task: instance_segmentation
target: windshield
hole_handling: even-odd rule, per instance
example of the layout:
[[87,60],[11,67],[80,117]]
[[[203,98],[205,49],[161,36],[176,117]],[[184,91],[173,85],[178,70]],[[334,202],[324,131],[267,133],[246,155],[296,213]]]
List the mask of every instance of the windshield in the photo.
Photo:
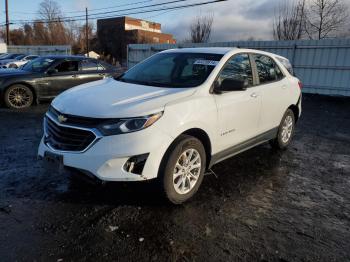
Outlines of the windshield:
[[189,87],[194,87],[203,83],[223,56],[218,54],[196,53],[160,53],[155,55],[143,62],[142,62],[129,70],[124,74],[117,78],[117,80],[129,83],[133,83],[152,86],[167,87],[178,87],[182,88]]
[[51,66],[54,61],[54,59],[48,58],[37,58],[33,60],[32,60],[23,66],[22,69],[26,71],[38,72],[42,72],[46,70],[47,68]]

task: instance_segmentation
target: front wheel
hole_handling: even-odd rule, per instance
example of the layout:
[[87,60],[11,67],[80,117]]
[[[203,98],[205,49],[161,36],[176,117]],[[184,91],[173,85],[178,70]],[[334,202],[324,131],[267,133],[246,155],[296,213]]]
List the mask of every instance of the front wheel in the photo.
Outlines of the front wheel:
[[295,117],[293,112],[291,109],[287,109],[283,117],[279,127],[278,130],[277,137],[273,140],[270,141],[271,146],[276,149],[281,149],[283,150],[287,148],[291,141],[294,133],[295,125]]
[[205,150],[201,142],[197,139],[191,136],[181,135],[173,144],[169,149],[165,157],[163,166],[160,170],[160,179],[162,190],[168,200],[174,204],[180,204],[191,198],[197,191],[202,182],[206,165],[206,155]]
[[31,90],[27,86],[18,84],[16,85],[10,86],[6,91],[4,97],[4,101],[7,107],[17,109],[21,109],[25,108],[30,107],[33,102],[33,94]]

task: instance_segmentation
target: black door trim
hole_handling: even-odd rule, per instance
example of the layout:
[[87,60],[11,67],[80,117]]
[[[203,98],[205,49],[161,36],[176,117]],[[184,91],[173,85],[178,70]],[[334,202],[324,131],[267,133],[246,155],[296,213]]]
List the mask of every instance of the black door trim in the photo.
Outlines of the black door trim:
[[215,154],[211,157],[211,162],[210,160],[209,168],[213,166],[215,164],[224,160],[240,153],[256,146],[263,143],[275,138],[277,136],[278,128],[279,127],[276,127],[263,133],[257,136],[247,140],[239,144],[224,150]]

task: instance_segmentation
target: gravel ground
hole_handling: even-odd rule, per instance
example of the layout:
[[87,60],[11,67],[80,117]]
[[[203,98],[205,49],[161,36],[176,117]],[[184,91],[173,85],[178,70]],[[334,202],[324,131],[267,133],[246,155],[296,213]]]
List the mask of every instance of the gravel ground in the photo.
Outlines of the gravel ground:
[[40,105],[22,113],[0,108],[0,261],[78,261],[82,260],[163,261],[350,261],[350,99],[305,95],[303,101],[303,115],[298,125],[294,141],[286,152],[273,152],[268,145],[263,145],[216,165],[213,169],[217,175],[206,176],[200,190],[192,201],[181,206],[172,206],[158,199],[149,183],[110,183],[103,187],[89,184],[70,175],[64,171],[46,171],[42,166],[42,162],[36,160],[36,151],[41,135],[42,118],[48,104]]

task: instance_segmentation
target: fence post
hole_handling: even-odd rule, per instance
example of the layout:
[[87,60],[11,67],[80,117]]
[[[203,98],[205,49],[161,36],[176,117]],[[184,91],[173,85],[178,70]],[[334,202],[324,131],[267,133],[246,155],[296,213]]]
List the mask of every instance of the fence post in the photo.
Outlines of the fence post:
[[296,53],[297,45],[298,44],[294,43],[293,48],[292,59],[291,64],[292,62],[292,66],[294,66],[295,58]]

